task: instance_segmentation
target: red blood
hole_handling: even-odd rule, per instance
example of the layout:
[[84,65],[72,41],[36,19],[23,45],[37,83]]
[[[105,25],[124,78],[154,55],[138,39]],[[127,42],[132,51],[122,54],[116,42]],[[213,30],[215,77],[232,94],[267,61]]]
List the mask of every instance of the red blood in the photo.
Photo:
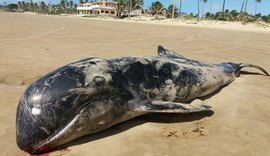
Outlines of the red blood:
[[59,151],[64,152],[69,152],[71,150],[67,148],[64,148]]
[[[71,150],[67,148],[65,148],[63,149],[57,150],[61,153],[69,152]],[[40,155],[32,154],[29,156],[49,156],[49,155],[51,152],[47,153],[41,154]]]
[[43,154],[38,155],[32,154],[29,156],[49,156],[49,153],[45,153]]

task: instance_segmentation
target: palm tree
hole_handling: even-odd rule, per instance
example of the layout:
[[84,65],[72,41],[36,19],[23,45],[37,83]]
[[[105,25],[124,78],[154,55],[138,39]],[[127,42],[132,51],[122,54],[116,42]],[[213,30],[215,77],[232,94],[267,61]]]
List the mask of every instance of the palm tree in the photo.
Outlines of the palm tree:
[[[249,0],[243,0],[243,2],[241,10],[239,16],[239,18],[243,20],[243,23],[246,19],[247,13],[246,12],[248,1]],[[244,11],[243,13],[243,9],[244,7]]]
[[65,0],[61,0],[60,2],[60,6],[63,10],[65,7]]
[[78,13],[77,10],[77,3],[75,3],[74,6],[73,11],[77,14]]
[[172,8],[172,20],[174,18],[175,10],[176,6],[175,8],[175,0],[174,1]]
[[244,11],[243,10],[246,0],[243,0],[243,2],[241,8],[240,13]]
[[182,5],[182,0],[180,0],[179,3],[179,14],[181,17],[181,13],[182,9],[181,11]]
[[132,8],[136,6],[144,7],[143,6],[143,2],[145,1],[141,0],[132,0]]
[[164,6],[160,3],[162,2],[157,1],[152,3],[150,8],[149,9],[152,15],[155,15],[156,14],[164,8]]
[[21,9],[22,5],[20,1],[18,1],[17,5],[19,9]]
[[69,7],[69,3],[70,2],[66,1],[66,9],[70,8]]
[[225,3],[226,0],[223,0],[222,15],[223,18],[224,15]]
[[82,0],[80,0],[80,4],[86,3]]
[[212,13],[212,0],[211,0],[210,7],[210,16]]
[[22,1],[21,4],[22,9],[24,10],[26,6],[25,1]]
[[198,8],[197,21],[201,20],[200,19],[200,0],[198,0]]
[[30,6],[30,4],[31,3],[27,2],[26,2],[25,6],[26,4],[26,9],[29,10]]
[[129,0],[129,15],[128,15],[130,19],[131,15],[132,5],[132,0]]
[[48,14],[52,14],[53,7],[49,2],[48,7]]
[[44,1],[41,1],[40,6],[40,10],[43,14],[46,10],[44,9],[46,9],[46,5]]
[[121,14],[123,11],[127,6],[127,0],[116,0],[117,4],[117,14],[118,18],[121,18]]
[[36,3],[34,3],[34,11],[37,12],[38,12],[39,8],[38,9],[38,4]]
[[245,4],[244,13],[246,13],[247,6],[248,2],[248,0],[246,0]]
[[74,8],[73,7],[73,1],[72,0],[68,3],[70,3],[70,9]]
[[143,4],[143,0],[128,0],[128,2],[126,2],[129,7],[128,11],[129,9],[129,18],[130,18],[132,10],[133,7],[137,6],[141,6],[142,8]]
[[255,5],[255,16],[257,13],[257,4],[262,2],[260,1],[262,0],[255,0],[256,4]]
[[203,17],[204,4],[205,2],[206,4],[208,0],[202,0],[203,4],[202,2],[202,15]]
[[176,8],[174,4],[172,4],[168,7],[167,12],[168,15],[166,16],[169,17],[174,18],[174,17],[176,14],[178,10],[178,8]]
[[34,10],[34,4],[32,0],[30,2],[30,11],[33,12]]

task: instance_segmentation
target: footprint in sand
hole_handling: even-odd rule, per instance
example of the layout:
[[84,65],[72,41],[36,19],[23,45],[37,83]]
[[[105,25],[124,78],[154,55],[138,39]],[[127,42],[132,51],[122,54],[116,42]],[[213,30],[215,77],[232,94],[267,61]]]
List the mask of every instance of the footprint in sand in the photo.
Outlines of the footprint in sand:
[[174,129],[168,130],[164,130],[166,131],[161,134],[162,137],[179,137],[188,139],[192,139],[197,138],[203,136],[207,136],[207,130],[202,126],[194,126],[192,127],[185,128],[178,130],[180,129],[176,130]]
[[207,132],[203,126],[193,126],[195,127],[191,127],[183,130],[182,133],[184,138],[190,139],[197,138],[202,136],[206,136],[207,134]]

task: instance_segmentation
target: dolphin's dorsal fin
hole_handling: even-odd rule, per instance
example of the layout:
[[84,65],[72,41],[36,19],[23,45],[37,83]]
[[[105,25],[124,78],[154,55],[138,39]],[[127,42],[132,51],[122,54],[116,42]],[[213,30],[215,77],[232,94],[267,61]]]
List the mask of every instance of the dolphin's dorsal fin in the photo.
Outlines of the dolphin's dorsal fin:
[[172,57],[183,58],[181,59],[186,58],[182,56],[173,51],[166,49],[164,46],[160,45],[158,47],[157,53],[158,51],[158,55],[163,56],[170,56]]
[[201,105],[187,104],[175,102],[163,101],[149,101],[142,104],[136,105],[138,106],[134,108],[134,111],[140,112],[153,113],[188,113],[205,111],[210,110],[211,107],[207,105]]

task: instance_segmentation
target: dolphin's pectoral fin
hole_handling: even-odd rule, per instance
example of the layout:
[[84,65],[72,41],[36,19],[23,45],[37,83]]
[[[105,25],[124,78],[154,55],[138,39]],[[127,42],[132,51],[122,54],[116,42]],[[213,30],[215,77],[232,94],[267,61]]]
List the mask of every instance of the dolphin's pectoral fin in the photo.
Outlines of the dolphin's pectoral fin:
[[196,105],[179,103],[175,102],[161,101],[153,101],[151,102],[147,102],[143,104],[142,104],[135,108],[135,111],[143,112],[162,113],[188,113],[205,111],[210,110],[211,106],[205,105]]
[[182,56],[173,51],[166,49],[164,46],[160,45],[158,47],[157,53],[158,51],[158,55],[163,56],[168,56],[175,57],[183,59],[184,59],[186,58]]

